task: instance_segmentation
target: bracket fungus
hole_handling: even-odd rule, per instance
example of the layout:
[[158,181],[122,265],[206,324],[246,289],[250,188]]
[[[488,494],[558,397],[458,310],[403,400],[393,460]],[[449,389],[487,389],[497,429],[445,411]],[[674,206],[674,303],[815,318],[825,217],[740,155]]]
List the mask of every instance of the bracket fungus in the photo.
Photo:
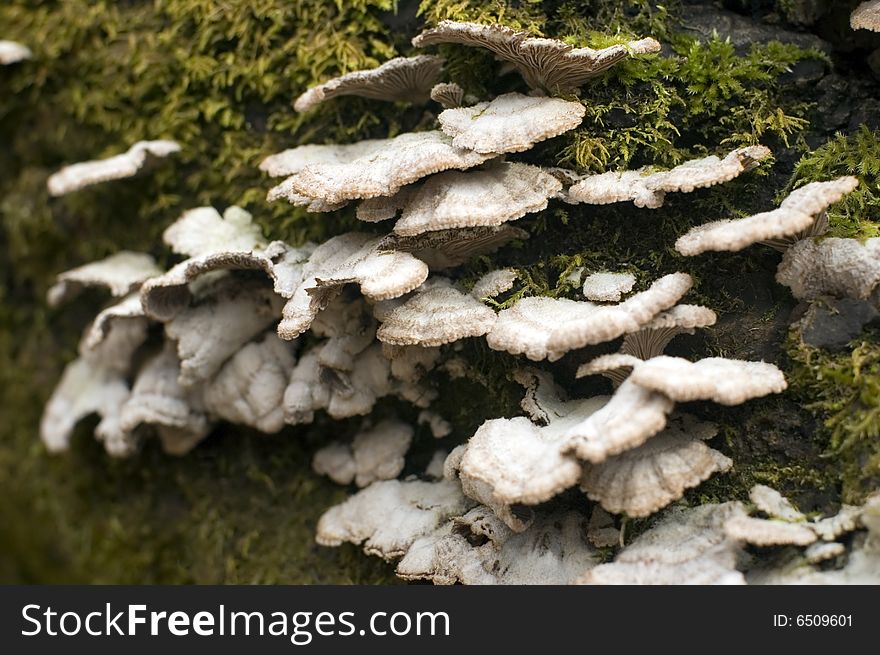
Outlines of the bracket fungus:
[[[343,94],[388,101],[437,102],[399,116],[333,128],[333,133],[395,135],[344,144],[306,144],[265,157],[258,168],[276,180],[267,197],[326,214],[356,203],[356,211],[265,223],[238,207],[189,209],[162,233],[173,264],[163,272],[151,256],[125,251],[61,274],[48,295],[53,306],[93,285],[114,296],[92,319],[45,409],[39,432],[49,451],[66,450],[79,419],[97,413],[95,435],[112,456],[130,456],[152,434],[167,454],[184,455],[223,423],[308,437],[315,471],[351,488],[351,497],[322,514],[315,538],[320,545],[362,544],[366,552],[396,562],[399,577],[445,584],[622,583],[742,583],[746,580],[871,580],[880,559],[880,501],[843,506],[836,515],[812,519],[769,487],[754,486],[748,511],[741,503],[707,504],[689,490],[734,466],[725,448],[737,453],[743,474],[754,464],[748,448],[708,444],[720,428],[681,412],[676,403],[701,401],[733,406],[787,388],[784,374],[772,363],[690,355],[687,359],[662,354],[673,337],[715,324],[718,316],[706,306],[681,303],[695,281],[663,252],[636,253],[641,236],[597,231],[594,220],[568,226],[567,216],[596,213],[588,208],[553,209],[550,200],[599,205],[618,201],[656,209],[670,193],[687,193],[735,179],[771,155],[765,146],[753,145],[660,170],[650,167],[584,176],[553,164],[571,159],[580,171],[590,167],[580,146],[599,147],[605,108],[574,99],[578,87],[630,55],[659,51],[653,38],[593,50],[495,25],[443,21],[414,38],[413,45],[462,44],[483,47],[520,72],[530,90],[509,77],[487,86],[465,76],[440,83],[443,59],[433,55],[398,57],[375,68],[347,73],[308,90],[294,102],[298,112]],[[739,249],[760,241],[785,252],[776,277],[800,299],[841,296],[877,302],[879,239],[810,239],[828,227],[826,209],[857,187],[857,178],[845,177],[798,187],[773,212],[696,227],[676,241],[680,254]],[[66,167],[47,182],[52,195],[137,173],[149,160],[181,149],[171,141],[140,142],[118,157]],[[521,368],[504,353],[553,362],[584,348],[552,371],[580,376],[602,373],[615,383],[612,395],[574,394],[545,368]],[[600,159],[644,161],[649,147],[624,126],[632,150],[605,148]],[[714,412],[726,435],[753,424],[740,412]],[[710,495],[733,497],[749,474],[719,480]],[[560,151],[553,138],[579,128],[589,109],[595,120]],[[727,299],[727,288],[705,283],[699,290],[708,303]],[[308,118],[307,132],[327,136],[329,124],[316,113]],[[664,164],[695,144],[684,131]],[[467,97],[463,87],[506,91],[496,97]],[[352,214],[371,225],[363,232],[346,232]],[[518,410],[509,393],[509,381],[525,387]],[[742,314],[724,328],[748,327],[755,316]],[[613,212],[635,217],[633,205]],[[627,545],[629,527],[642,532]],[[666,227],[679,219],[663,212]]]
[[310,144],[298,146],[267,157],[260,162],[259,169],[272,177],[291,176],[312,165],[327,164],[338,164],[373,154],[386,145],[388,139],[371,139],[348,144]]
[[578,126],[583,119],[586,110],[582,104],[557,98],[527,96],[517,93],[509,93],[497,97],[490,101],[478,103],[472,106],[444,110],[438,117],[443,132],[452,137],[452,146],[487,155],[522,152],[530,149],[537,143],[557,136]]
[[125,433],[133,436],[138,426],[149,426],[155,429],[163,449],[167,454],[184,455],[209,434],[212,424],[202,402],[202,388],[186,389],[179,384],[180,364],[174,343],[168,340],[160,352],[147,361],[136,377],[129,397],[122,406],[120,414],[120,424]]
[[675,248],[681,254],[687,256],[697,255],[707,251],[737,251],[756,243],[781,239],[795,235],[809,228],[823,211],[857,187],[858,179],[854,177],[843,177],[825,182],[812,182],[795,190],[774,210],[739,219],[722,220],[701,225],[693,228],[676,241]]
[[827,295],[846,298],[867,299],[871,297],[880,282],[880,238],[872,238],[862,241],[856,239],[828,238],[820,240],[805,239],[795,244],[785,253],[777,271],[776,280],[791,289],[792,295],[801,300],[813,300]]
[[431,482],[416,480],[389,480],[375,482],[323,514],[318,522],[316,540],[321,545],[339,545],[344,542],[363,544],[365,552],[389,560],[398,559],[404,555],[415,540],[433,531],[450,519],[463,514],[475,504],[463,495],[457,483],[446,480]]
[[729,470],[733,464],[732,460],[706,445],[702,440],[714,437],[718,428],[684,415],[674,419],[664,430],[639,447],[609,458],[600,464],[585,467],[580,488],[593,500],[597,501],[609,512],[636,517],[648,516],[681,497],[686,489],[696,486],[715,473]]
[[635,276],[629,273],[598,272],[589,275],[584,281],[582,291],[584,295],[588,300],[600,302],[619,302],[622,296],[629,293],[632,289],[636,282]]
[[880,32],[880,0],[870,0],[861,3],[853,10],[850,16],[850,24],[853,29],[863,29],[876,32]]
[[762,145],[738,148],[722,158],[711,156],[686,162],[667,171],[652,172],[650,168],[633,171],[610,172],[584,177],[570,187],[564,197],[567,202],[574,204],[581,203],[601,205],[631,200],[637,207],[658,208],[663,205],[666,193],[674,192],[685,193],[727,182],[752,169],[761,161],[770,156],[770,150]]
[[319,450],[313,458],[312,466],[317,473],[326,475],[339,484],[349,484],[353,482],[359,487],[363,488],[379,480],[392,480],[400,474],[404,467],[406,453],[410,446],[414,432],[411,426],[396,420],[384,420],[372,428],[359,432],[354,438],[350,445],[336,442]]
[[549,200],[561,190],[562,186],[558,180],[538,167],[519,163],[498,162],[484,169],[465,172],[451,171],[432,176],[416,189],[412,190],[400,204],[402,212],[393,229],[394,233],[403,236],[413,236],[427,232],[457,228],[500,225],[546,208]]
[[347,233],[330,239],[315,249],[302,269],[301,282],[290,294],[283,310],[283,317],[278,326],[278,335],[285,339],[292,339],[308,329],[319,312],[350,283],[358,284],[361,292],[367,299],[379,301],[400,297],[420,286],[428,277],[428,265],[410,254],[380,247],[380,239],[361,233]]
[[738,501],[721,504],[707,504],[688,509],[673,508],[667,511],[661,521],[622,550],[613,562],[599,565],[589,570],[578,580],[582,584],[643,584],[656,585],[679,584],[746,584],[743,575],[736,568],[739,545],[725,535],[724,526],[731,519],[745,515],[745,509]]
[[269,192],[270,199],[285,197],[294,204],[307,204],[314,200],[333,206],[352,200],[394,195],[403,187],[435,173],[451,169],[463,170],[474,167],[493,157],[493,153],[483,154],[453,146],[453,139],[438,130],[414,133],[406,133],[371,146],[367,154],[336,162],[317,163],[305,166]]
[[176,142],[164,140],[142,141],[135,143],[127,152],[106,159],[83,162],[67,166],[50,176],[46,183],[51,196],[61,196],[89,186],[108,181],[133,177],[152,159],[163,158],[180,151],[180,147]]
[[455,267],[465,263],[476,257],[493,253],[514,240],[527,240],[530,234],[524,230],[508,225],[499,226],[484,226],[427,232],[413,237],[408,237],[391,234],[381,239],[377,247],[383,250],[393,250],[411,253],[427,264],[430,269],[434,271]]
[[485,48],[500,58],[514,65],[529,86],[536,91],[565,94],[572,91],[632,54],[654,53],[660,51],[660,43],[649,38],[608,47],[603,49],[579,48],[554,39],[541,38],[497,24],[487,25],[475,23],[444,20],[435,27],[424,31],[413,39],[412,44],[417,47],[451,43]]
[[576,512],[553,512],[539,518],[524,532],[514,533],[483,507],[478,506],[462,516],[453,518],[451,524],[415,541],[396,567],[397,575],[408,580],[428,579],[437,584],[498,584],[515,585],[538,584],[570,584],[599,561],[599,555],[586,539],[585,517]]
[[166,336],[177,342],[177,348],[181,361],[180,383],[185,387],[206,381],[213,377],[228,358],[277,320],[281,311],[281,299],[263,284],[244,281],[222,280],[204,293],[193,305],[181,311],[165,325]]
[[697,400],[708,400],[725,405],[737,405],[749,399],[784,391],[788,386],[781,371],[774,364],[721,358],[706,358],[693,362],[678,357],[658,356],[637,365],[628,379],[644,388],[662,393],[676,402],[685,402]]
[[414,345],[429,347],[453,342],[464,338],[481,336],[490,331],[496,320],[496,313],[474,297],[460,291],[450,284],[436,284],[424,290],[417,290],[413,296],[385,316],[376,334],[377,338],[384,343],[401,346]]
[[248,342],[232,356],[207,385],[204,392],[204,404],[207,410],[217,417],[230,422],[253,427],[264,433],[276,433],[284,426],[283,395],[295,363],[291,345],[270,332],[257,341]]
[[127,251],[120,251],[102,260],[84,265],[59,274],[56,283],[48,290],[47,299],[50,306],[56,306],[71,299],[85,287],[105,287],[115,297],[122,297],[137,289],[148,279],[162,273],[152,256],[146,254]]
[[27,47],[19,43],[7,40],[0,40],[0,65],[9,65],[33,58],[33,52]]
[[350,95],[385,101],[402,101],[420,103],[427,101],[431,90],[442,73],[443,59],[432,55],[419,55],[412,57],[397,57],[386,62],[374,69],[350,72],[311,88],[297,98],[294,104],[295,111],[303,112],[313,108],[326,100],[340,96]]
[[470,292],[473,297],[479,299],[490,298],[494,298],[503,293],[512,289],[517,277],[517,273],[511,269],[496,269],[485,274],[477,280]]

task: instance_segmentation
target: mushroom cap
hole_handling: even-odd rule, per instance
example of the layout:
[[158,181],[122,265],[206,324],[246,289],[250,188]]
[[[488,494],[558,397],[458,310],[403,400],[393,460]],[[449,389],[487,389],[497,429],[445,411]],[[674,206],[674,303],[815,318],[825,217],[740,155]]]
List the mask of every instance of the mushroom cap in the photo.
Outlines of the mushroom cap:
[[685,490],[698,485],[716,472],[728,470],[732,465],[731,460],[703,443],[702,439],[713,436],[717,429],[710,424],[703,424],[692,417],[682,416],[674,420],[661,432],[639,447],[610,458],[600,464],[585,467],[580,487],[593,500],[600,502],[603,508],[614,513],[624,513],[632,517],[648,516],[683,496]]
[[180,382],[182,386],[189,387],[208,380],[215,376],[227,359],[277,320],[281,309],[281,299],[263,284],[259,284],[255,281],[226,279],[211,289],[193,305],[182,310],[164,326],[167,337],[176,341],[181,364]]
[[738,543],[727,538],[724,531],[725,522],[734,517],[746,515],[743,506],[738,501],[721,504],[706,504],[689,509],[673,508],[665,512],[660,522],[637,538],[619,553],[614,562],[597,566],[586,573],[579,581],[584,584],[745,584],[744,578],[735,568],[739,548]]
[[658,279],[645,291],[635,294],[620,304],[596,307],[592,312],[582,317],[574,317],[555,324],[546,344],[552,361],[559,358],[566,352],[586,346],[610,341],[626,333],[639,331],[661,312],[674,306],[683,295],[689,291],[693,283],[692,278],[687,273],[674,273]]
[[161,351],[148,361],[139,372],[134,382],[130,396],[122,406],[120,414],[120,427],[131,434],[139,425],[148,425],[175,437],[162,439],[162,447],[168,454],[184,455],[209,434],[211,422],[204,409],[201,398],[201,388],[185,389],[179,384],[180,364],[174,343],[167,341]]
[[585,81],[600,74],[630,54],[641,54],[660,51],[660,44],[653,39],[644,39],[597,50],[589,48],[577,48],[558,40],[534,37],[527,33],[496,24],[485,25],[477,23],[443,20],[436,27],[427,30],[415,37],[412,42],[416,48],[436,44],[453,43],[486,48],[500,58],[513,64],[531,88],[551,93],[567,93],[582,85]]
[[505,268],[493,270],[488,272],[478,279],[471,290],[471,296],[477,299],[494,298],[512,288],[517,278],[517,273],[512,269]]
[[283,395],[296,360],[290,344],[280,339],[273,333],[268,333],[261,340],[248,343],[230,358],[207,384],[204,393],[204,402],[207,410],[218,417],[233,423],[254,427],[264,433],[276,433],[284,426]]
[[453,138],[452,146],[487,155],[520,152],[531,149],[536,143],[552,138],[577,127],[583,119],[586,109],[581,103],[568,101],[556,98],[528,96],[517,93],[506,93],[487,102],[481,102],[476,105],[445,110],[438,117],[443,132]]
[[397,345],[437,346],[469,337],[481,336],[490,331],[496,320],[495,312],[473,297],[451,286],[436,286],[415,295],[386,316],[376,335],[381,342]]
[[50,195],[59,196],[102,182],[132,177],[137,174],[150,158],[162,158],[179,151],[181,146],[172,141],[158,140],[156,141],[140,141],[131,146],[127,152],[106,159],[89,161],[66,166],[48,178],[47,185]]
[[648,167],[634,171],[610,172],[584,177],[567,191],[566,200],[573,203],[584,203],[600,205],[624,201],[633,201],[637,207],[657,208],[662,206],[667,192],[677,192],[690,193],[696,189],[709,187],[732,180],[771,154],[768,148],[758,145],[736,149],[723,158],[712,156],[686,162],[667,171],[651,171]]
[[0,40],[0,65],[8,65],[32,58],[33,54],[29,48],[21,44],[7,40]]
[[696,400],[710,400],[725,405],[736,405],[750,399],[785,390],[787,386],[783,373],[773,364],[720,358],[707,358],[692,362],[678,357],[660,356],[646,361],[636,367],[628,379],[641,387],[661,393],[677,402],[686,402]]
[[363,544],[365,553],[389,560],[397,559],[404,555],[415,540],[430,533],[453,517],[463,514],[475,504],[463,495],[457,482],[445,480],[433,482],[388,480],[374,483],[324,513],[318,522],[316,540],[320,545],[337,546],[345,542]]
[[847,297],[867,300],[880,283],[880,265],[877,260],[880,255],[880,238],[870,238],[863,242],[857,239],[827,238],[820,241],[805,239],[794,244],[785,253],[777,271],[776,280],[790,288],[793,295],[800,300],[811,300],[824,296]]
[[430,55],[420,55],[411,57],[399,57],[392,59],[373,69],[354,71],[332,79],[309,89],[297,98],[293,108],[298,112],[304,112],[329,99],[340,96],[350,95],[385,101],[405,101],[419,103],[427,100],[432,87],[440,76],[444,62],[442,58]]
[[161,274],[161,270],[156,263],[153,257],[147,254],[128,251],[120,251],[101,260],[89,263],[62,273],[57,276],[56,283],[48,290],[47,299],[50,306],[54,307],[72,298],[86,287],[105,287],[115,297],[122,297],[137,289],[143,282],[152,277]]
[[136,322],[146,326],[145,315],[138,294],[132,293],[119,302],[104,309],[99,313],[85,331],[79,345],[80,352],[84,353],[98,349],[110,338],[115,326],[120,325],[123,330],[128,329],[123,325],[129,322]]
[[[491,154],[481,154],[454,146],[451,138],[438,130],[415,133],[406,133],[384,141],[380,147],[358,157],[335,163],[318,163],[307,166],[283,182],[278,191],[269,193],[274,196],[290,191],[305,199],[318,199],[325,203],[334,204],[356,199],[390,196],[396,193],[404,186],[436,173],[451,169],[467,169],[478,165],[495,155]],[[296,198],[288,193],[288,198],[295,202]]]
[[581,464],[571,456],[562,454],[558,437],[550,431],[538,427],[523,416],[510,419],[497,419],[486,421],[469,440],[460,465],[460,473],[466,493],[466,481],[475,480],[487,484],[495,501],[506,505],[521,504],[533,505],[547,500],[576,484],[581,474]]
[[284,339],[292,339],[308,329],[320,311],[350,283],[358,284],[361,292],[367,299],[377,301],[397,298],[419,287],[427,278],[429,270],[426,264],[409,253],[381,248],[380,239],[364,233],[347,233],[330,239],[316,248],[303,268],[301,282],[290,294],[290,299],[284,307],[282,320],[278,326],[278,334]]
[[454,518],[451,524],[415,541],[397,567],[397,574],[404,579],[428,579],[437,584],[569,584],[599,561],[598,553],[587,542],[584,516],[574,511],[556,511],[540,517],[522,533],[513,533],[484,507],[478,506],[463,516]]
[[131,392],[124,376],[117,371],[103,367],[83,358],[78,358],[66,366],[60,380],[44,408],[40,424],[40,438],[48,451],[53,453],[67,451],[76,424],[88,415],[96,413],[102,418],[96,430],[96,436],[104,440],[109,454],[116,456],[132,455],[135,445],[118,427],[120,410]]
[[190,258],[176,265],[164,274],[148,279],[140,289],[140,299],[145,313],[153,319],[164,322],[168,321],[191,302],[193,294],[197,294],[199,289],[231,271],[261,270],[273,280],[275,293],[284,298],[289,298],[302,280],[304,266],[313,251],[313,247],[310,243],[300,248],[292,248],[277,240],[264,249],[210,253]]
[[382,149],[390,139],[372,139],[349,144],[310,144],[298,146],[266,157],[259,165],[260,170],[265,172],[272,177],[291,176],[312,165],[325,164],[339,164],[372,154]]
[[500,225],[546,208],[549,199],[561,190],[562,186],[558,180],[538,167],[519,163],[500,162],[483,170],[465,172],[451,171],[432,176],[403,203],[403,214],[394,227],[394,233],[403,236],[413,236],[426,232],[456,228]]
[[411,426],[396,420],[384,420],[372,428],[359,432],[350,444],[333,443],[323,448],[316,453],[312,464],[315,471],[320,474],[325,474],[339,484],[348,484],[354,481],[361,489],[378,480],[388,480],[396,478],[404,468],[406,454],[411,443],[414,431]]
[[236,206],[230,206],[222,215],[212,207],[202,207],[186,211],[163,232],[163,240],[175,253],[191,257],[195,257],[224,252],[246,252],[265,247],[267,243],[258,225],[253,222],[251,214]]
[[630,292],[635,284],[636,280],[635,276],[630,273],[599,272],[589,275],[583,282],[583,294],[588,300],[600,302],[620,302],[621,296]]
[[609,457],[640,446],[666,426],[667,415],[672,411],[674,404],[668,397],[635,384],[630,376],[618,388],[607,404],[584,420],[579,421],[565,429],[565,450],[574,453],[579,459],[599,465]]
[[858,184],[858,178],[850,176],[824,182],[813,182],[795,190],[774,210],[739,219],[722,220],[694,227],[676,241],[675,247],[678,252],[687,256],[697,255],[707,251],[738,251],[755,243],[792,236],[810,227],[820,213],[855,189]]
[[853,10],[850,16],[850,24],[853,29],[862,29],[880,32],[880,0],[871,0],[863,2]]
[[759,546],[792,545],[805,546],[811,544],[817,540],[817,535],[807,525],[745,516],[735,516],[726,522],[724,528],[726,534],[729,538]]
[[750,491],[750,499],[756,506],[761,511],[772,517],[781,519],[787,521],[803,521],[807,518],[792,505],[790,501],[784,497],[777,491],[765,485],[754,485]]
[[489,347],[494,350],[505,351],[512,354],[525,354],[529,360],[538,361],[548,358],[552,354],[548,344],[554,329],[559,325],[577,321],[582,321],[598,308],[595,304],[567,299],[538,296],[522,298],[509,308],[498,313],[496,324],[486,336]]

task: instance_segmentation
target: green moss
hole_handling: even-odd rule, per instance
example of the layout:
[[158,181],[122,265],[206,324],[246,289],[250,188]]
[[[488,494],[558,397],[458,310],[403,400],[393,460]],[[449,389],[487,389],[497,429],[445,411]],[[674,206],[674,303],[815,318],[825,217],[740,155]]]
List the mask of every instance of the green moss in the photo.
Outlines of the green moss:
[[559,164],[573,166],[579,170],[600,172],[648,164],[667,167],[676,165],[689,158],[749,144],[764,143],[772,148],[778,144],[788,145],[799,138],[808,123],[806,118],[810,105],[798,99],[780,78],[795,62],[813,58],[825,60],[821,53],[778,43],[754,44],[745,55],[738,54],[731,42],[716,37],[704,42],[678,34],[670,39],[674,57],[643,56],[623,63],[585,89],[581,99],[588,111],[582,126],[564,136],[567,142]]
[[843,495],[849,502],[857,502],[880,482],[880,332],[870,328],[843,353],[833,353],[804,345],[794,330],[788,340],[787,349],[792,364],[787,376],[794,394],[822,421],[822,433],[827,442],[826,456],[837,461],[843,473]]
[[829,236],[860,238],[876,237],[880,232],[880,162],[880,132],[862,125],[856,133],[848,136],[840,134],[815,150],[804,155],[797,164],[789,184],[780,194],[780,198],[793,190],[810,182],[827,180],[846,175],[853,175],[859,178],[859,186],[842,201],[828,209],[829,226]]

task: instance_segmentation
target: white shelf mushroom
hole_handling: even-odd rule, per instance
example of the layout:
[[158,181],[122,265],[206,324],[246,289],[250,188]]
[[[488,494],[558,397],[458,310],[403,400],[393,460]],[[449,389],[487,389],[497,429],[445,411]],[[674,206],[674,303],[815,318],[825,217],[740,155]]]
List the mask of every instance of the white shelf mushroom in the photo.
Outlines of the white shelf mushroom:
[[320,311],[350,283],[358,284],[362,293],[367,299],[379,301],[400,297],[420,286],[428,277],[428,265],[410,254],[381,248],[379,239],[360,233],[348,233],[330,239],[315,249],[302,269],[301,282],[290,292],[289,299],[283,310],[283,317],[278,326],[278,335],[285,339],[293,339],[308,329]]
[[600,74],[628,56],[632,55],[658,52],[661,44],[649,38],[608,47],[603,49],[577,48],[561,41],[545,38],[537,38],[527,33],[496,24],[489,25],[443,20],[434,28],[426,30],[413,39],[413,45],[417,47],[448,43],[452,43],[485,48],[500,58],[512,64],[532,89],[552,93],[569,93],[590,79]]
[[482,336],[491,330],[496,320],[496,315],[494,311],[472,296],[462,292],[449,283],[434,285],[424,290],[417,290],[414,295],[385,316],[376,334],[377,338],[384,343],[401,346],[414,345],[429,347],[451,343],[465,338]]
[[127,434],[133,434],[138,426],[145,425],[155,429],[165,452],[174,455],[184,455],[207,436],[213,424],[205,410],[202,400],[202,388],[186,389],[179,384],[180,364],[174,343],[168,340],[160,352],[147,362],[139,372],[134,382],[131,394],[122,407],[120,415],[120,426]]
[[177,342],[177,349],[181,362],[180,384],[189,387],[206,381],[214,377],[224,363],[247,343],[277,321],[281,311],[281,299],[264,285],[255,282],[224,279],[201,295],[193,305],[182,310],[164,326],[168,338]]
[[528,96],[517,93],[507,93],[487,102],[481,102],[472,106],[444,110],[438,118],[443,132],[453,138],[452,146],[487,155],[522,152],[530,149],[539,142],[558,136],[579,126],[585,114],[585,107],[580,103],[555,98]]
[[173,141],[160,140],[156,141],[140,141],[135,144],[125,153],[105,159],[78,163],[63,168],[48,178],[47,184],[50,195],[61,196],[98,183],[133,177],[152,159],[163,158],[180,151],[180,146]]
[[283,395],[295,363],[291,344],[280,339],[273,333],[268,333],[259,340],[248,343],[232,356],[206,385],[204,391],[204,404],[208,412],[221,419],[234,423],[252,427],[264,433],[276,433],[284,427]]
[[400,101],[422,103],[428,100],[431,89],[439,77],[444,63],[442,58],[430,55],[420,55],[412,57],[397,57],[386,62],[374,69],[350,72],[311,88],[296,99],[294,106],[296,111],[303,112],[313,108],[328,99],[347,95],[391,102]]
[[675,419],[662,431],[641,446],[610,458],[600,464],[585,467],[580,487],[591,499],[599,502],[605,510],[617,514],[624,513],[632,517],[641,517],[650,515],[682,496],[686,489],[697,486],[715,473],[729,470],[733,464],[732,460],[706,445],[702,440],[712,438],[718,432],[716,427],[684,415]]
[[503,293],[512,289],[517,277],[517,273],[511,269],[499,269],[490,271],[477,280],[470,292],[473,297],[481,300],[485,298],[494,298]]
[[601,564],[590,570],[578,581],[583,584],[648,584],[653,585],[682,584],[712,584],[735,585],[745,584],[744,576],[735,568],[740,547],[737,542],[729,539],[724,532],[724,525],[733,518],[745,515],[744,507],[738,501],[721,504],[707,504],[688,509],[672,508],[665,513],[660,522],[639,537],[620,552],[612,563]]
[[415,541],[396,567],[397,575],[408,580],[426,579],[438,584],[497,584],[516,585],[539,584],[570,584],[599,561],[598,554],[587,541],[584,517],[576,512],[555,512],[539,518],[525,532],[515,533],[506,528],[487,508],[478,506],[463,516],[454,518],[451,524]]
[[870,0],[862,3],[852,11],[850,18],[850,22],[852,29],[863,29],[876,32],[880,32],[880,0]]
[[394,195],[403,187],[435,173],[451,169],[469,169],[491,158],[493,154],[481,154],[453,146],[451,138],[439,131],[415,133],[406,133],[384,141],[377,147],[370,146],[366,154],[351,159],[311,164],[299,170],[269,192],[269,200],[285,197],[294,204],[307,204],[313,200],[332,206],[352,200]]
[[312,466],[317,473],[326,475],[339,484],[349,484],[353,482],[359,487],[363,488],[379,480],[390,480],[396,478],[404,468],[406,454],[412,441],[414,431],[411,426],[396,420],[384,420],[373,427],[359,432],[349,444],[335,442],[317,451],[313,459]]
[[320,545],[337,546],[345,542],[363,545],[365,553],[389,560],[398,559],[404,555],[416,539],[432,532],[453,517],[462,515],[475,504],[463,495],[457,482],[442,480],[437,482],[388,480],[374,483],[324,513],[318,522],[316,540]]
[[[393,228],[394,233],[401,236],[413,236],[427,232],[465,227],[496,226],[545,209],[549,200],[563,188],[558,180],[538,167],[519,163],[498,162],[482,170],[464,172],[450,171],[433,176],[417,187],[404,189],[391,204],[402,207],[402,215]],[[395,216],[396,210],[380,210],[374,203],[368,216],[388,218]],[[360,207],[357,215],[362,219]]]
[[776,280],[791,289],[792,294],[800,300],[813,300],[825,295],[863,299],[868,299],[880,283],[880,238],[872,238],[862,241],[855,239],[829,238],[819,241],[805,239],[791,246],[784,255],[776,274]]
[[678,239],[675,245],[676,250],[684,256],[693,256],[708,251],[738,251],[755,243],[773,241],[796,235],[810,228],[822,212],[856,188],[859,179],[853,177],[843,177],[826,182],[812,182],[792,192],[777,209],[744,218],[718,221],[697,226]]
[[685,193],[727,182],[752,169],[771,154],[769,149],[761,145],[738,148],[722,158],[711,156],[686,162],[670,170],[653,172],[649,167],[633,171],[611,172],[588,176],[579,180],[568,189],[563,199],[572,204],[583,203],[601,205],[631,200],[638,208],[657,208],[662,207],[667,193]]
[[33,55],[32,51],[27,47],[19,43],[7,40],[0,40],[0,65],[8,65],[31,59]]
[[120,251],[104,259],[81,266],[59,274],[54,285],[48,290],[47,297],[49,305],[53,307],[70,300],[86,287],[104,287],[115,297],[122,297],[137,289],[146,280],[162,272],[151,255],[127,251]]
[[599,302],[619,302],[622,296],[628,294],[636,283],[636,277],[630,273],[598,272],[587,276],[583,284],[582,292],[588,300]]

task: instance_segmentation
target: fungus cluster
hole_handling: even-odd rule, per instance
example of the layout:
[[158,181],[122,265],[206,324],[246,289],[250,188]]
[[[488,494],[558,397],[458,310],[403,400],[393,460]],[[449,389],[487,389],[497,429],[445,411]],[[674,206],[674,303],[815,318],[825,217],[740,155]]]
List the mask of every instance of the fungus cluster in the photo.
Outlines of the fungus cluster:
[[[48,295],[53,305],[72,298],[81,287],[100,286],[114,297],[92,322],[45,410],[40,434],[50,451],[67,449],[76,421],[95,412],[100,418],[95,434],[112,456],[131,456],[143,438],[153,433],[170,454],[185,454],[223,420],[269,433],[314,420],[319,411],[335,419],[365,417],[355,437],[329,442],[313,456],[314,471],[360,490],[322,516],[316,538],[322,545],[362,544],[366,552],[396,563],[400,577],[446,583],[741,583],[745,578],[736,563],[746,544],[811,546],[811,561],[831,557],[840,533],[860,529],[867,509],[855,509],[837,523],[812,523],[766,488],[755,489],[753,501],[769,518],[750,517],[742,503],[666,509],[657,524],[604,564],[601,549],[625,543],[624,520],[659,513],[712,475],[737,465],[709,444],[719,428],[677,405],[699,401],[730,406],[785,390],[787,381],[773,363],[712,357],[692,360],[663,354],[675,335],[714,325],[717,316],[711,308],[681,302],[695,284],[689,273],[673,272],[643,283],[630,271],[589,270],[580,297],[507,296],[519,279],[516,269],[494,269],[469,282],[455,268],[530,234],[510,224],[555,202],[597,205],[628,201],[640,208],[659,208],[668,193],[685,193],[730,181],[752,169],[771,152],[758,145],[697,159],[665,171],[649,168],[585,176],[524,161],[523,153],[580,125],[586,107],[572,96],[580,86],[630,55],[656,53],[660,44],[649,38],[595,51],[493,25],[444,21],[413,39],[414,47],[455,44],[485,48],[517,69],[528,88],[485,99],[471,98],[456,83],[444,81],[443,60],[433,54],[393,59],[373,70],[352,72],[307,90],[294,103],[302,113],[344,94],[391,102],[435,103],[432,129],[354,143],[301,145],[263,159],[259,169],[281,181],[268,191],[268,201],[284,200],[333,221],[346,204],[363,224],[391,223],[296,246],[265,239],[249,214],[239,207],[191,209],[164,231],[164,242],[179,261],[163,271],[149,255],[125,251],[60,275]],[[589,347],[605,350],[579,367],[577,377],[603,374],[613,382],[613,394],[569,398],[549,372],[520,362],[514,378],[525,388],[521,415],[488,419],[471,434],[459,435],[433,405],[438,393],[431,371],[466,374],[470,365],[455,350],[464,339],[484,339],[488,348],[524,360],[554,362]],[[798,188],[773,212],[696,227],[674,245],[684,255],[804,238],[825,209],[855,187],[854,178],[842,178]],[[873,243],[837,245],[805,239],[787,248],[779,278],[801,298],[831,292],[868,297],[879,282]],[[149,159],[177,151],[173,141],[140,142],[123,155],[67,167],[48,179],[53,196],[137,173]],[[425,423],[434,438],[453,438],[422,473],[403,476],[418,426]],[[417,421],[373,416],[374,405],[387,396],[413,406]]]

